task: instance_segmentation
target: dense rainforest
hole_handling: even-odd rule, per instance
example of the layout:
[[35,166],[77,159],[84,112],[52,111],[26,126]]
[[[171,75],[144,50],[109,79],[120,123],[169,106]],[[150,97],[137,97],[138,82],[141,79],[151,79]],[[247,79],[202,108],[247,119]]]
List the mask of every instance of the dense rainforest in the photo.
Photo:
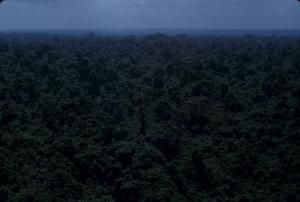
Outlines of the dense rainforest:
[[238,202],[279,201],[298,202],[299,183],[300,83],[300,37],[253,36],[225,37],[151,34],[147,36],[99,36],[92,34],[84,36],[70,36],[39,34],[0,34],[0,201],[19,202],[62,202],[66,201],[95,202],[144,202],[233,201]]

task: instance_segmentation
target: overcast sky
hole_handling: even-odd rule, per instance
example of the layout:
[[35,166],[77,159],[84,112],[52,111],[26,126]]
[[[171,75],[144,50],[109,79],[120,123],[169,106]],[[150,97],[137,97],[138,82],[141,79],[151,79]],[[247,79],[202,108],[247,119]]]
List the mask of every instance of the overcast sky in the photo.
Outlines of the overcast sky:
[[177,28],[210,29],[249,29],[253,28],[258,29],[300,29],[300,3],[295,0],[6,0],[0,6],[0,29],[112,29],[127,28],[131,29],[148,28]]

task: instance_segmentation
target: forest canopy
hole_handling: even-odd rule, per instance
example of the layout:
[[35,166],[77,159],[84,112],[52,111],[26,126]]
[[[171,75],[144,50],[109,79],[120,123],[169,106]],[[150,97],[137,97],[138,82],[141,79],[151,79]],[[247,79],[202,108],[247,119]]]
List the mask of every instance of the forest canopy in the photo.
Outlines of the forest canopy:
[[189,36],[185,35],[171,36],[156,34],[139,37],[104,37],[93,35],[77,37],[40,34],[0,34],[0,201],[61,202],[65,201],[108,202],[142,201],[146,202],[223,201],[249,202],[262,201],[279,201],[296,202],[299,185],[298,171],[299,165],[300,100],[300,37],[259,37],[255,36],[229,37]]

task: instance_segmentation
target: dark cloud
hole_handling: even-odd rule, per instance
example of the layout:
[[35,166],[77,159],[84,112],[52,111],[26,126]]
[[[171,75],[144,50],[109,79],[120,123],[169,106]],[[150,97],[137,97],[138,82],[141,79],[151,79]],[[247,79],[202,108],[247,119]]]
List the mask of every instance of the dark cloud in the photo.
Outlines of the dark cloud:
[[297,19],[300,19],[300,4],[295,0],[8,0],[0,6],[0,29],[61,29],[65,28],[70,29],[95,29],[118,28],[199,28],[205,29],[210,28],[296,28],[300,29],[300,24]]

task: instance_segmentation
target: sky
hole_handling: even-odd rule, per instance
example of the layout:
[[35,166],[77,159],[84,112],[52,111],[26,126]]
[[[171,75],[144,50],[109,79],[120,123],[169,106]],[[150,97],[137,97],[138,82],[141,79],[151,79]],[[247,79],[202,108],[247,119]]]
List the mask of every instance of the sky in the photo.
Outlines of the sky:
[[5,0],[0,6],[0,29],[4,30],[11,29],[17,30],[36,29],[87,29],[91,30],[108,29],[146,29],[150,28],[191,29],[300,29],[300,3],[296,0]]

